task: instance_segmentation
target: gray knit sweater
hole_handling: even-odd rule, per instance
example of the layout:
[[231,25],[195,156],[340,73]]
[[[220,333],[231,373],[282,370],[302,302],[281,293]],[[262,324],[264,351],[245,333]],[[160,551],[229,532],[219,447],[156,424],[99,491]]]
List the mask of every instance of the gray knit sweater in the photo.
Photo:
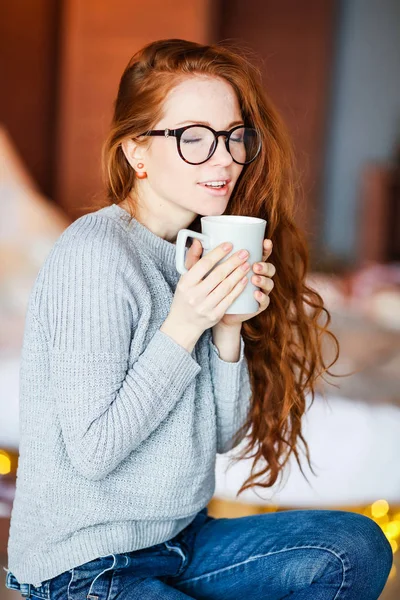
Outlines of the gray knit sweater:
[[246,418],[252,394],[242,337],[239,362],[226,362],[220,358],[209,328],[202,334],[191,353],[159,329],[170,311],[173,295],[180,276],[175,267],[175,245],[153,233],[135,219],[129,224],[129,213],[115,204],[78,218],[58,238],[40,270],[30,294],[26,316],[20,368],[20,441],[16,493],[12,511],[8,551],[8,567],[20,582],[41,585],[43,581],[100,556],[131,551],[166,541],[182,530],[211,499],[215,489],[215,455],[232,449],[232,437]]

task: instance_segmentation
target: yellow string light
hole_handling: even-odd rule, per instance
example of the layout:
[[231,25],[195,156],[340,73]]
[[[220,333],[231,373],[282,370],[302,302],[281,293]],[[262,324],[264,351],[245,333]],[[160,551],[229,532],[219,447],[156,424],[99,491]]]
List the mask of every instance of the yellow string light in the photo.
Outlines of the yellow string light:
[[387,501],[383,499],[379,499],[372,504],[370,508],[372,517],[377,518],[384,517],[382,516],[388,515],[387,514],[389,510],[389,505]]
[[399,547],[400,539],[400,512],[391,511],[389,503],[384,499],[379,499],[366,508],[365,514],[374,520],[381,528],[391,545],[393,553],[394,555],[396,553]]
[[11,472],[11,459],[9,455],[6,451],[2,450],[0,450],[0,475],[9,475]]

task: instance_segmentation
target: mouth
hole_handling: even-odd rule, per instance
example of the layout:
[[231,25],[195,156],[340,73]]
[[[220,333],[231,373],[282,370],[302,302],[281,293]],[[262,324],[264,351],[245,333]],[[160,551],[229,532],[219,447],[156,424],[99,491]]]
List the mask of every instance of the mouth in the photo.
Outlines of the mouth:
[[211,180],[204,182],[200,182],[197,184],[206,190],[213,195],[222,195],[226,194],[229,189],[229,184],[231,180],[229,179],[221,179],[219,180]]

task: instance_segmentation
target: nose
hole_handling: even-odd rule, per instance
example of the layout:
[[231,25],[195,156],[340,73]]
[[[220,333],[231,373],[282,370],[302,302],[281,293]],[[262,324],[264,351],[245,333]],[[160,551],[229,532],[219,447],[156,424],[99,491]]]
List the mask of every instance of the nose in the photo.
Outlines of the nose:
[[233,161],[232,156],[228,151],[225,144],[226,140],[225,136],[219,135],[217,142],[217,146],[214,153],[210,159],[213,164],[230,165]]

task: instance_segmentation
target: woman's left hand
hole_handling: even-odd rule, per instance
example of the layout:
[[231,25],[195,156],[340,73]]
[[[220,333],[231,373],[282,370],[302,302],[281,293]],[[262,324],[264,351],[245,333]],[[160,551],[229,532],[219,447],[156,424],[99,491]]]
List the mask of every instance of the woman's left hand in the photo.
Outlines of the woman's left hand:
[[[251,279],[252,283],[260,287],[262,291],[255,291],[254,294],[259,303],[259,308],[256,312],[248,314],[225,314],[223,318],[219,321],[216,327],[219,325],[224,326],[237,326],[261,313],[269,306],[270,300],[269,295],[275,285],[272,278],[275,274],[276,270],[273,264],[265,261],[271,256],[273,244],[271,240],[265,239],[263,245],[263,254],[261,263],[254,263],[252,266],[254,274]],[[258,269],[258,264],[261,268]]]

